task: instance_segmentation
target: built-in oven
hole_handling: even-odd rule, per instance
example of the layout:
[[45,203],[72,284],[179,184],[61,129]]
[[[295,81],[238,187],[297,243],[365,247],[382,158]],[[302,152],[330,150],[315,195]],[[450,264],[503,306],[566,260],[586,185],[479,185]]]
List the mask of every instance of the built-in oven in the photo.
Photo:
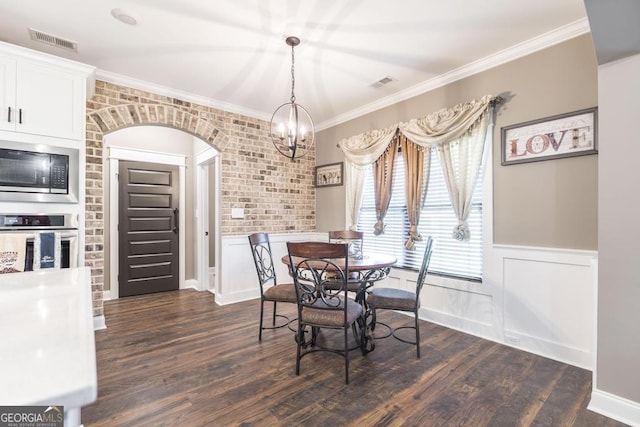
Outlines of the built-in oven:
[[29,271],[33,270],[35,249],[34,245],[37,233],[55,233],[60,241],[60,268],[78,267],[78,219],[76,214],[0,214],[0,234],[13,233],[25,236],[25,264],[24,271]]
[[0,141],[0,201],[44,202],[73,203],[78,202],[78,168],[79,150],[65,147],[58,147],[18,142]]

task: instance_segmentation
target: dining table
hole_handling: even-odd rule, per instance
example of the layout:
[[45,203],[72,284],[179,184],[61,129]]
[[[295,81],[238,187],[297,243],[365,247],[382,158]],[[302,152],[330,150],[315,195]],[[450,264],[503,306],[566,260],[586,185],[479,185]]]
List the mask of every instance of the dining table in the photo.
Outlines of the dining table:
[[[371,311],[366,302],[366,296],[367,290],[377,282],[386,278],[389,274],[392,266],[397,263],[397,258],[391,255],[371,252],[363,252],[359,257],[348,257],[348,263],[346,263],[344,258],[335,259],[331,259],[340,269],[344,270],[346,264],[348,268],[348,284],[357,283],[357,289],[354,296],[355,301],[359,303],[363,306],[363,316],[358,322],[360,336],[355,337],[364,355],[375,348],[374,338],[371,334]],[[290,267],[289,255],[282,256],[282,262]],[[293,257],[294,265],[297,257]]]

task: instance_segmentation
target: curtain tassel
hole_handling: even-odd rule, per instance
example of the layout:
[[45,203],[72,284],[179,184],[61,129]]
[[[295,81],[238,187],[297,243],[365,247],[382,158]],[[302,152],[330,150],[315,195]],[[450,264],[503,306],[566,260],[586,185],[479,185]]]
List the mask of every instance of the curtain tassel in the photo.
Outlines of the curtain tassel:
[[459,221],[452,234],[452,236],[455,240],[462,241],[468,241],[470,238],[470,232],[467,221]]
[[380,219],[378,219],[374,227],[374,235],[376,235],[376,236],[384,233],[384,225],[382,220]]
[[409,237],[405,243],[404,246],[407,250],[414,250],[415,248],[415,242],[422,241],[423,239],[422,237],[417,230],[417,228],[415,225],[411,225],[409,231]]

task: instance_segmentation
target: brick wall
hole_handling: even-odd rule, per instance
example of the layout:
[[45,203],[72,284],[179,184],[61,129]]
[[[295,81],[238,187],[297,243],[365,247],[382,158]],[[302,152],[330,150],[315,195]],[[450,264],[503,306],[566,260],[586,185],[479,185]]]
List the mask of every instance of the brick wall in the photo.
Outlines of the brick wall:
[[[150,124],[174,127],[199,137],[217,149],[221,154],[221,235],[249,234],[258,231],[276,232],[311,231],[315,230],[315,191],[313,184],[314,152],[294,163],[278,153],[271,143],[268,134],[268,122],[165,96],[104,82],[97,80],[95,93],[87,103],[87,128],[86,211],[85,264],[91,267],[94,311],[95,317],[103,314],[104,267],[104,220],[106,196],[103,192],[103,135],[125,127]],[[231,208],[245,208],[245,219],[231,219]]]

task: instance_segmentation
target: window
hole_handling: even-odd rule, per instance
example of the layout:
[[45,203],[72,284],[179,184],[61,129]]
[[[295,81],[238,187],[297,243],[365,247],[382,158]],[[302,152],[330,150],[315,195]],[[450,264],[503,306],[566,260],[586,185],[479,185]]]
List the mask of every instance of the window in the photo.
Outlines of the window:
[[[421,235],[434,237],[436,241],[429,268],[430,273],[476,280],[482,280],[482,173],[475,188],[472,200],[472,208],[468,221],[471,237],[468,242],[459,242],[451,237],[454,228],[458,223],[450,202],[446,185],[436,150],[431,150],[431,170],[426,200],[422,210],[418,229]],[[373,235],[373,229],[376,221],[374,188],[372,172],[367,173],[364,185],[362,205],[357,230],[366,232],[363,249],[367,251],[391,254],[398,258],[396,266],[415,270],[419,269],[424,251],[424,242],[417,242],[413,252],[404,248],[404,243],[407,239],[409,227],[404,189],[404,163],[401,151],[396,160],[391,202],[385,220],[385,233],[378,236]]]

